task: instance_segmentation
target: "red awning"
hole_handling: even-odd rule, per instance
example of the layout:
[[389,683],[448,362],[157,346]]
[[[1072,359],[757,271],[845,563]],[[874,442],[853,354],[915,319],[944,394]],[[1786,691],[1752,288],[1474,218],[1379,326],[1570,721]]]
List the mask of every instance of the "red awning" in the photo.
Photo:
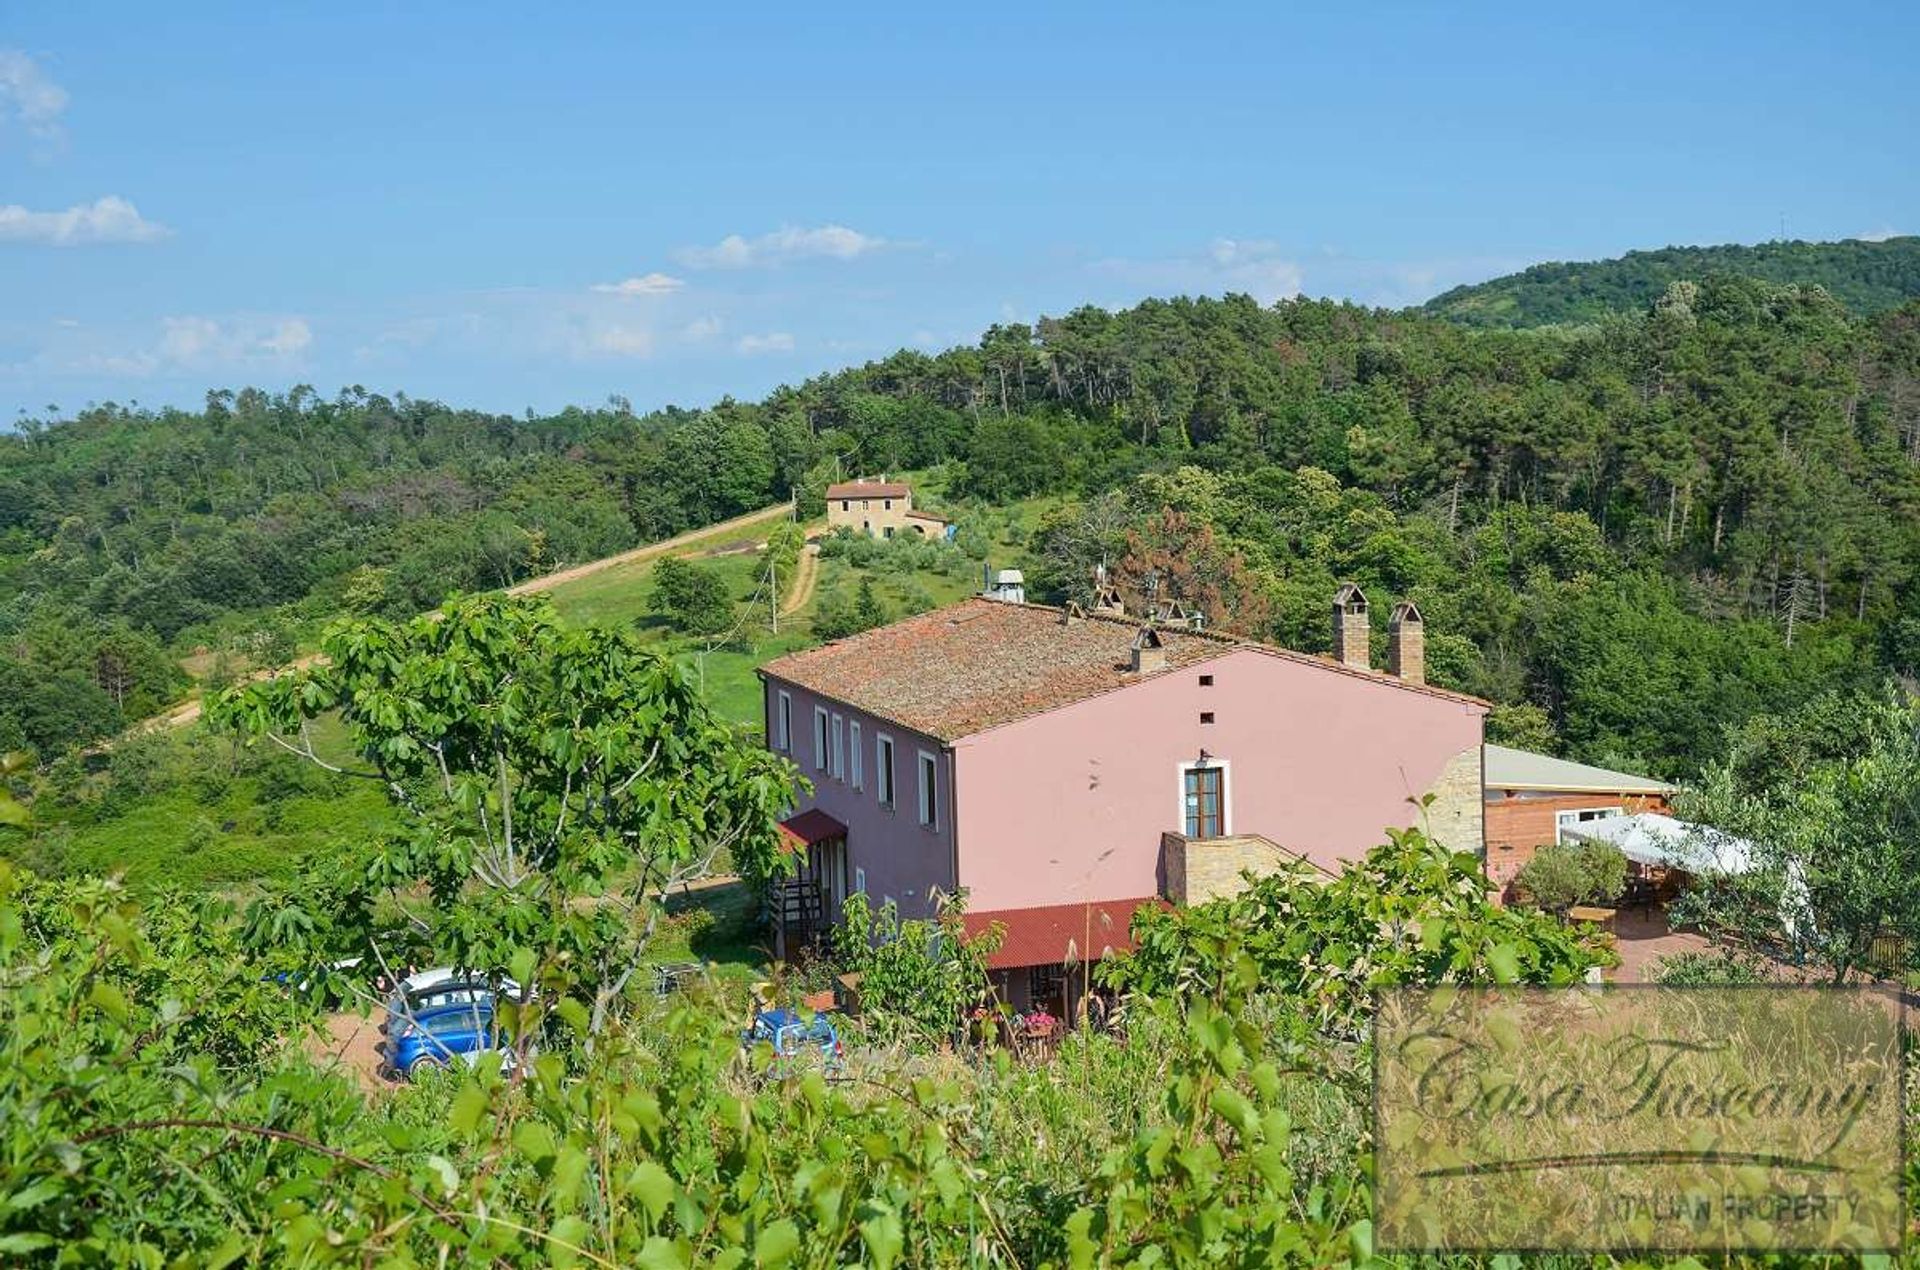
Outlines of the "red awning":
[[833,839],[843,839],[847,833],[847,826],[818,808],[798,813],[781,822],[778,828],[789,849],[808,848]]
[[991,970],[1097,961],[1110,953],[1132,950],[1130,927],[1135,913],[1141,907],[1163,904],[1156,896],[1105,901],[966,913],[963,920],[968,936],[980,935],[997,923],[1005,929],[1001,947],[987,959]]

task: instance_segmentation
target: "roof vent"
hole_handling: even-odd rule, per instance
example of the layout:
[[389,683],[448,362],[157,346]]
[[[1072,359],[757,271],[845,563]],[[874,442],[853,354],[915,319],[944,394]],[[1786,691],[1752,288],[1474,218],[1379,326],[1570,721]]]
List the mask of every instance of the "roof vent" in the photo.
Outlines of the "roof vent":
[[1149,625],[1141,628],[1131,644],[1130,657],[1130,668],[1133,673],[1145,675],[1164,670],[1166,666],[1166,651],[1164,641],[1154,626]]
[[983,597],[1023,605],[1026,601],[1023,572],[1017,569],[1006,569],[994,570],[983,564]]

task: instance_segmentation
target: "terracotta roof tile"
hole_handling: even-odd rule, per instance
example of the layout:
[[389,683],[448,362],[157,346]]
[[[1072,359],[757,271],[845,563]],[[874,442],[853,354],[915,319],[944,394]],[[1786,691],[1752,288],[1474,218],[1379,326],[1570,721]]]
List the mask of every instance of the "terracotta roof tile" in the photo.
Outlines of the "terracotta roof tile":
[[1141,624],[1135,619],[1089,614],[1066,625],[1059,609],[975,597],[871,631],[778,658],[761,668],[763,673],[943,740],[951,741],[1225,655],[1240,648],[1464,704],[1485,706],[1481,700],[1426,685],[1408,684],[1386,673],[1349,668],[1329,659],[1243,640],[1233,636],[1160,626],[1167,669],[1141,676],[1129,670],[1131,647]]
[[830,485],[823,496],[827,499],[907,497],[911,493],[910,486],[901,482],[867,481],[854,481]]
[[778,828],[783,841],[797,847],[809,847],[834,839],[847,837],[847,826],[834,817],[821,809],[815,808],[794,815],[780,822]]
[[1156,896],[1126,899],[965,913],[962,921],[969,937],[980,935],[998,923],[1003,929],[1003,944],[987,961],[990,969],[1001,969],[1098,961],[1109,953],[1132,950],[1130,928],[1135,912],[1142,907],[1163,904]]
[[[1058,609],[973,598],[816,648],[787,655],[763,666],[763,672],[944,740],[953,740],[1142,680],[1128,668],[1136,623],[1088,617],[1066,626]],[[1234,644],[1217,637],[1162,630],[1168,672],[1225,654]]]

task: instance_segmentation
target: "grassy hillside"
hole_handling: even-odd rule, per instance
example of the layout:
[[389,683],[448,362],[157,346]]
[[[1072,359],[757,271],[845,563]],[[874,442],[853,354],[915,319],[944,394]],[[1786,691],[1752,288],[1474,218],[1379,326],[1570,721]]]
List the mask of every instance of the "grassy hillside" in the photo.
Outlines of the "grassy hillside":
[[[35,820],[26,832],[0,831],[0,856],[24,860],[45,874],[120,872],[138,888],[168,884],[242,893],[292,877],[309,858],[346,839],[385,832],[398,822],[376,783],[328,775],[273,749],[243,750],[197,725],[126,738],[108,750],[59,760],[33,800]],[[847,606],[866,583],[888,619],[953,602],[978,589],[981,560],[957,548],[904,540],[854,549],[828,545],[804,603],[784,584],[779,631],[772,631],[765,587],[764,526],[716,536],[676,554],[718,574],[734,601],[738,627],[716,638],[676,633],[651,607],[651,579],[658,557],[622,564],[556,584],[547,594],[567,622],[629,626],[687,666],[722,715],[757,732],[763,724],[757,667],[777,656],[820,642],[815,626],[822,607]],[[970,530],[968,540],[1001,567],[1031,567],[1026,548],[1037,521],[1059,500],[1035,498],[999,508],[951,509]],[[741,961],[735,921],[694,939],[702,956]],[[331,761],[352,766],[342,731],[330,722],[316,729],[317,748]],[[914,475],[922,495],[936,499],[944,480],[933,473]]]
[[1751,246],[1671,247],[1595,262],[1550,262],[1480,284],[1456,287],[1425,303],[1423,312],[1473,327],[1522,327],[1595,321],[1609,313],[1641,311],[1677,280],[1698,280],[1709,275],[1743,275],[1775,283],[1822,286],[1857,314],[1868,315],[1895,308],[1920,294],[1920,237],[1907,236],[1876,242],[1853,240],[1829,243],[1771,242]]

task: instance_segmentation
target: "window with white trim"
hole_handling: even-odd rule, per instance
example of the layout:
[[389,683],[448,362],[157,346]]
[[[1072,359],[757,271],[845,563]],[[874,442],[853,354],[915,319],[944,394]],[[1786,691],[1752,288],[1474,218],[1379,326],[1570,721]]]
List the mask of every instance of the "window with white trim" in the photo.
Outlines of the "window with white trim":
[[826,771],[828,766],[828,713],[824,708],[816,706],[814,712],[814,763],[816,770]]
[[863,759],[862,728],[859,720],[851,720],[849,724],[849,782],[854,790],[863,790]]
[[1225,772],[1220,766],[1195,764],[1183,771],[1184,833],[1190,839],[1209,839],[1222,837],[1225,832]]
[[781,752],[791,752],[792,747],[791,726],[791,697],[787,691],[781,690],[777,692],[776,721],[776,745]]
[[1624,810],[1619,806],[1607,807],[1556,812],[1556,843],[1564,843],[1567,829],[1581,824],[1622,815]]
[[919,822],[923,827],[938,828],[939,821],[938,766],[936,757],[929,752],[919,751],[918,774]]
[[845,772],[845,742],[843,717],[835,712],[831,717],[831,775],[836,779],[843,779]]
[[854,889],[857,893],[866,894],[866,874],[863,867],[856,867],[854,871]]
[[884,734],[877,734],[876,739],[875,762],[876,786],[879,804],[891,811],[896,805],[894,746],[892,738]]

